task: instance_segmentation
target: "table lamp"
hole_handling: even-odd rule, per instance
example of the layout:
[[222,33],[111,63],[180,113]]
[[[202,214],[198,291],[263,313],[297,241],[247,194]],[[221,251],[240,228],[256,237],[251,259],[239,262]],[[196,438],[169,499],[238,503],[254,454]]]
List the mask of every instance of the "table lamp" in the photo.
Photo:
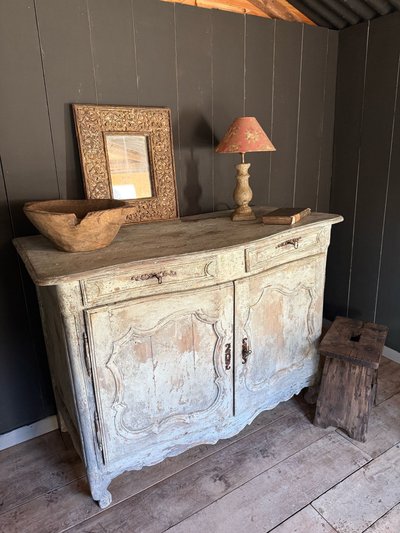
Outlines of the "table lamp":
[[241,153],[241,163],[236,165],[237,174],[236,177],[237,181],[233,196],[237,206],[231,217],[233,221],[254,220],[256,217],[250,206],[248,205],[252,198],[252,191],[248,182],[250,176],[248,172],[251,163],[245,163],[244,156],[246,152],[275,151],[275,148],[255,117],[238,117],[231,125],[216,149],[218,153]]

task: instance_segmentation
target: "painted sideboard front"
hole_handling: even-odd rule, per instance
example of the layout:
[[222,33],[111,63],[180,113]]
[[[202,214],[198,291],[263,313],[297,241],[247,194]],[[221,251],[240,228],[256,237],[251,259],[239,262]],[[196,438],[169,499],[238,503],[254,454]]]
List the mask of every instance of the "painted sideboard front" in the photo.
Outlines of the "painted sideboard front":
[[293,227],[263,225],[259,222],[233,223],[225,213],[184,219],[173,222],[124,227],[112,245],[104,250],[88,253],[68,254],[57,251],[41,236],[16,239],[15,244],[37,286],[56,401],[61,425],[69,431],[85,465],[93,498],[104,508],[112,501],[107,488],[111,480],[122,472],[153,464],[201,443],[212,443],[237,433],[263,410],[272,408],[315,382],[318,370],[317,344],[321,329],[326,257],[332,223],[341,222],[341,216],[314,214]]

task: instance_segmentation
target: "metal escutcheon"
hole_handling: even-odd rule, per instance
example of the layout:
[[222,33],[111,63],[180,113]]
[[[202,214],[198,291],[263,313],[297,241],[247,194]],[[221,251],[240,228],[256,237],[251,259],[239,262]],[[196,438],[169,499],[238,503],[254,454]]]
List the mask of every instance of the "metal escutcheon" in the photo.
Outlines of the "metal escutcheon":
[[226,370],[230,370],[231,366],[231,344],[229,343],[228,342],[225,346],[225,368]]
[[252,352],[253,351],[249,349],[248,339],[247,338],[243,338],[242,343],[242,364],[246,364],[249,356]]

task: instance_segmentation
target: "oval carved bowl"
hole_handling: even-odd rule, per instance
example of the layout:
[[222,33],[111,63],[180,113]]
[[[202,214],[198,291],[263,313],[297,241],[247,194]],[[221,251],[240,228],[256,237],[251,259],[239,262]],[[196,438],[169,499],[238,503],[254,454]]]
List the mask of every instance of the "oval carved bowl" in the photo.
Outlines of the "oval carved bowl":
[[59,249],[68,252],[79,252],[96,250],[108,246],[116,236],[124,220],[124,207],[128,205],[126,201],[109,199],[95,199],[91,200],[54,200],[35,202],[29,202],[24,205],[24,212],[35,227]]

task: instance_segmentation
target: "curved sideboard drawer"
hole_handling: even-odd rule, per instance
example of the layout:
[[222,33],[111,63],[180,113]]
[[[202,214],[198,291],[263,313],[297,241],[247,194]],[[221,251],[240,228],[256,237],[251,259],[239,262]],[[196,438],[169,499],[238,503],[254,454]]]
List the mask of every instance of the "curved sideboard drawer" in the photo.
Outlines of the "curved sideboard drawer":
[[259,272],[276,266],[312,255],[325,252],[329,244],[330,236],[330,228],[323,227],[316,230],[307,232],[304,228],[299,228],[298,231],[294,230],[286,237],[281,235],[279,239],[274,239],[270,242],[263,242],[255,243],[245,249],[245,262],[246,272]]
[[214,255],[207,255],[191,259],[187,257],[177,261],[155,261],[133,267],[125,272],[119,273],[113,277],[105,276],[80,281],[84,304],[88,305],[143,296],[155,294],[179,291],[214,284],[219,282],[218,256]]

